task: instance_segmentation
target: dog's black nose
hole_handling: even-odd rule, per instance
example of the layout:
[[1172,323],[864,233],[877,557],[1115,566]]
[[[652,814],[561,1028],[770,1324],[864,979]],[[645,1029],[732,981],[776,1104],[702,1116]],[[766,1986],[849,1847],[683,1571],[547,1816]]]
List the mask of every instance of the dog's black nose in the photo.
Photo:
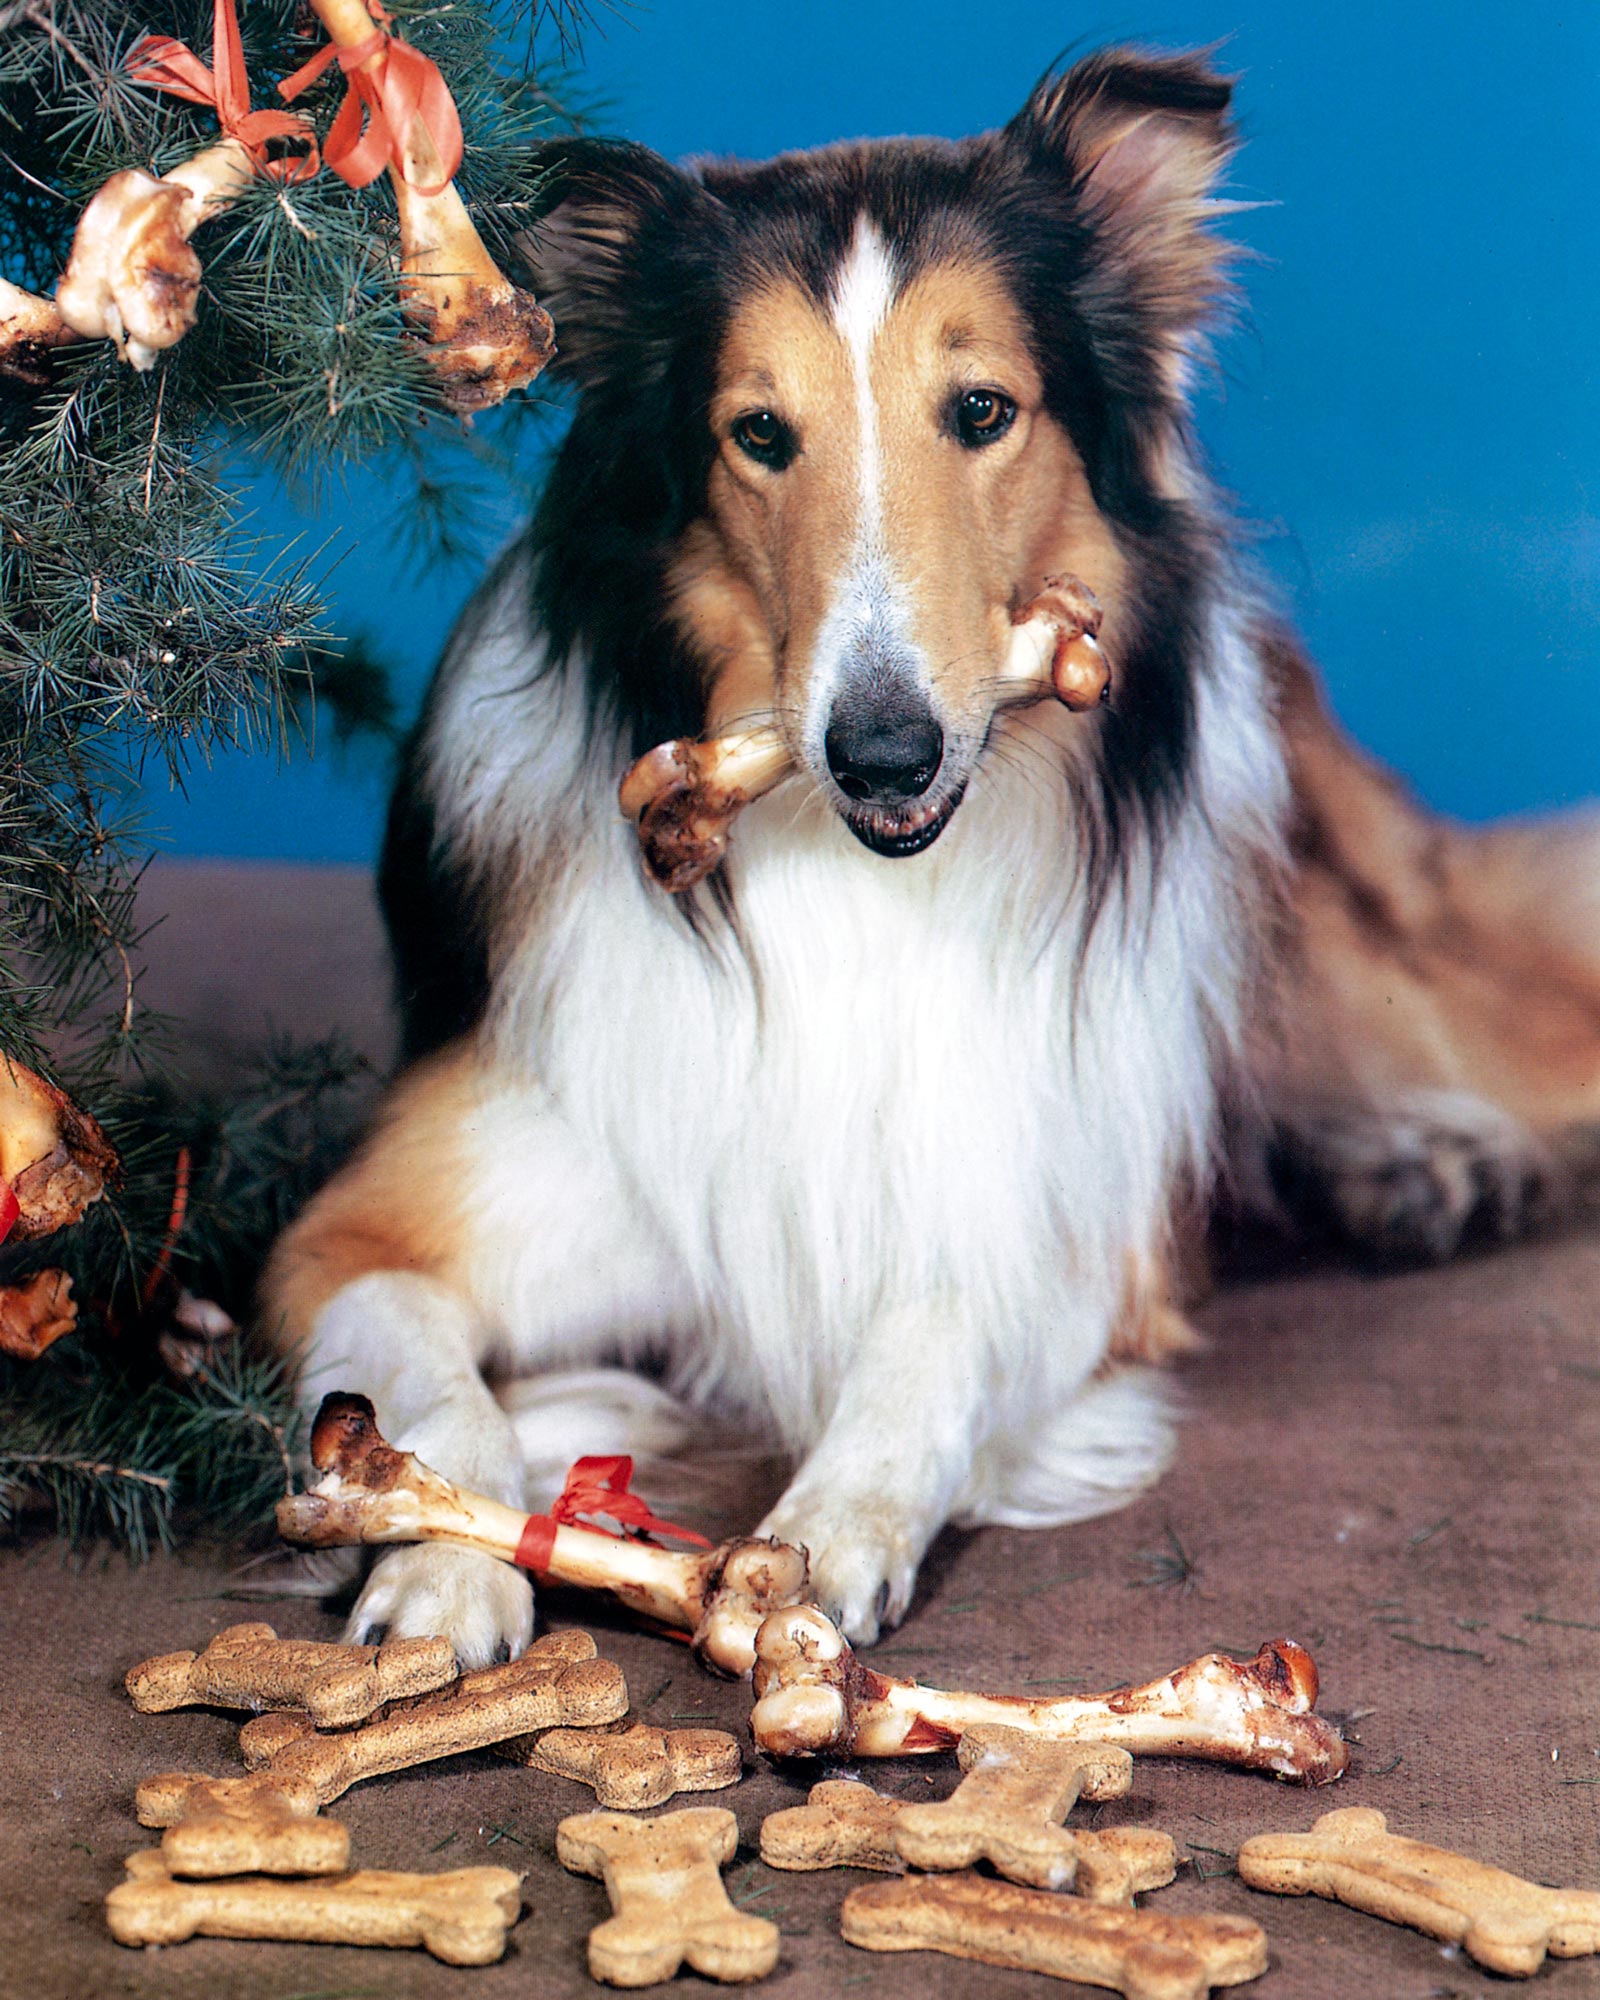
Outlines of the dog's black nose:
[[841,791],[853,801],[887,805],[904,803],[925,793],[935,778],[943,756],[944,740],[940,725],[920,697],[897,694],[888,698],[841,697],[836,703],[823,740],[828,767]]

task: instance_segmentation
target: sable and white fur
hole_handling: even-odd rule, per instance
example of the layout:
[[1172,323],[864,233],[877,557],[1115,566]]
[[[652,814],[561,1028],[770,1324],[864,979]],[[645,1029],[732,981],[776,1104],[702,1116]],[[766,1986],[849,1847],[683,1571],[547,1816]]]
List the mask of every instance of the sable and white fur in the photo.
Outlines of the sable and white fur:
[[[392,818],[385,887],[413,1053],[366,1147],[287,1235],[266,1278],[263,1321],[299,1354],[308,1402],[335,1388],[370,1395],[385,1434],[452,1478],[518,1506],[539,1504],[579,1452],[691,1447],[701,1411],[777,1440],[797,1469],[762,1530],[808,1546],[819,1597],[858,1644],[904,1614],[925,1547],[945,1521],[1047,1525],[1115,1508],[1158,1476],[1172,1447],[1168,1400],[1152,1361],[1183,1344],[1166,1277],[1175,1210],[1210,1181],[1220,1095],[1252,1030],[1260,1073],[1293,1068],[1264,1018],[1266,953],[1282,935],[1289,790],[1277,695],[1288,669],[1188,443],[1186,376],[1219,280],[1208,189],[1227,152],[1226,86],[1198,60],[1110,54],[1046,82],[1011,128],[960,147],[903,142],[681,174],[637,149],[577,145],[537,258],[580,402],[539,522],[484,586],[441,669]],[[782,727],[801,769],[741,814],[717,876],[677,901],[647,880],[616,798],[621,773],[653,743],[765,719]],[[1108,715],[995,712],[1007,616],[1050,566],[1083,575],[1105,604],[1115,703]],[[470,1663],[529,1638],[528,1582],[491,1559],[421,1547],[384,1555],[355,1607],[352,1631],[447,1632]],[[943,760],[921,803],[843,790],[830,724],[934,716]],[[962,383],[1009,367],[1020,431],[971,445]],[[758,391],[785,411],[793,458],[750,461],[739,414]],[[1270,1107],[1247,1128],[1264,1200],[1276,1132]],[[1381,1128],[1381,1111],[1340,1078],[1330,1102]],[[1329,1109],[1298,1070],[1283,1092],[1314,1121]],[[543,1378],[497,1401],[484,1376]],[[989,353],[986,315],[1022,329]],[[1380,1028],[1354,1003],[1347,1040]]]

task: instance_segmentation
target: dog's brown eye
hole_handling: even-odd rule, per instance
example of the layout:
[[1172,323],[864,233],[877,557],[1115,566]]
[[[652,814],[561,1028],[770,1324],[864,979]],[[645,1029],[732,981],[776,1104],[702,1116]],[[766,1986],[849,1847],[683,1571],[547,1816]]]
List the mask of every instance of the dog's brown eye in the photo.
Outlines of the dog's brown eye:
[[760,410],[746,413],[736,419],[731,427],[733,442],[749,457],[773,470],[782,470],[795,456],[795,441],[788,427],[772,411]]
[[1017,414],[1017,404],[997,390],[972,388],[961,395],[954,409],[954,428],[959,441],[968,448],[976,449],[993,443],[1009,429]]

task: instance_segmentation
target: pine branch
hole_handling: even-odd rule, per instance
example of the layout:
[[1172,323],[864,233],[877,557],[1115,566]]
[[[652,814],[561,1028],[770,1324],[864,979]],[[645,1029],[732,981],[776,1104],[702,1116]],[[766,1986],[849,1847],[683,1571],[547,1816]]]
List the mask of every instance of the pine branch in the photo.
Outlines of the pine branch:
[[203,1509],[204,1527],[215,1535],[235,1534],[265,1521],[276,1499],[293,1488],[294,1455],[300,1444],[300,1424],[279,1361],[227,1350],[183,1387],[156,1380],[143,1381],[121,1360],[69,1336],[36,1362],[0,1364],[0,1528],[15,1529],[33,1507],[51,1511],[57,1533],[74,1546],[104,1536],[139,1560],[174,1542],[182,1508]]
[[[381,663],[330,636],[322,586],[332,551],[269,544],[241,512],[237,474],[266,467],[317,494],[344,465],[384,464],[421,559],[480,557],[472,524],[493,520],[519,478],[520,448],[546,419],[537,397],[508,404],[465,438],[400,306],[397,208],[384,178],[357,192],[327,173],[306,184],[253,178],[192,236],[204,275],[195,326],[143,376],[121,363],[108,339],[52,346],[0,382],[0,1049],[60,1078],[98,1116],[124,1157],[125,1185],[47,1247],[0,1250],[0,1279],[57,1264],[73,1275],[82,1320],[38,1362],[0,1364],[0,1524],[47,1507],[70,1540],[108,1533],[138,1555],[168,1541],[190,1500],[233,1501],[248,1516],[280,1489],[297,1444],[283,1380],[241,1344],[178,1388],[159,1375],[141,1292],[166,1239],[179,1148],[194,1166],[187,1219],[170,1252],[173,1278],[242,1316],[265,1248],[350,1141],[372,1081],[347,1050],[275,1048],[225,1101],[193,1101],[162,1075],[170,1028],[142,1004],[137,881],[150,847],[138,804],[146,780],[181,787],[192,764],[244,746],[281,750],[323,695],[336,739],[392,740],[397,722]],[[114,172],[167,173],[217,138],[213,113],[130,79],[126,52],[152,29],[210,52],[211,0],[0,0],[0,276],[34,293],[52,293],[84,206]],[[587,16],[586,0],[493,6],[489,0],[392,0],[399,30],[437,62],[455,92],[467,145],[458,187],[492,255],[508,255],[545,197],[534,140],[596,114],[562,66],[535,59],[551,42],[570,60]],[[256,105],[322,40],[301,0],[248,0],[239,13]],[[345,92],[337,70],[300,102],[324,137]]]

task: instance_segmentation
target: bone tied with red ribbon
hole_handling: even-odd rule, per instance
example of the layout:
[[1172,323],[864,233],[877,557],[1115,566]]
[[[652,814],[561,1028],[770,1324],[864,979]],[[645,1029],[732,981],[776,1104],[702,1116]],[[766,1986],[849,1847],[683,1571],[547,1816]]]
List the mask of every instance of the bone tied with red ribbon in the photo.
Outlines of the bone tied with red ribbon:
[[[803,1601],[809,1583],[805,1551],[764,1536],[734,1537],[712,1546],[701,1536],[657,1518],[631,1490],[632,1460],[622,1456],[585,1458],[575,1464],[549,1513],[531,1516],[491,1496],[471,1492],[384,1440],[369,1399],[337,1391],[325,1398],[312,1427],[309,1456],[319,1477],[308,1490],[279,1501],[275,1519],[284,1539],[304,1547],[439,1541],[469,1547],[534,1570],[547,1582],[607,1593],[641,1616],[685,1634],[702,1662],[730,1678],[750,1673],[756,1634],[768,1612]],[[617,1523],[615,1532],[586,1524],[597,1514]],[[665,1548],[658,1535],[693,1546]]]
[[[438,67],[420,51],[391,34],[392,17],[378,0],[366,0],[367,11],[378,24],[369,37],[350,45],[328,44],[277,88],[291,103],[336,62],[346,78],[346,95],[323,144],[324,162],[353,188],[366,187],[391,165],[407,180],[406,147],[414,122],[423,125],[441,164],[438,181],[418,187],[420,193],[435,194],[447,186],[461,166],[464,149],[463,134],[453,97]],[[374,67],[371,59],[381,54],[384,62]]]
[[641,1497],[630,1491],[634,1461],[627,1455],[587,1455],[576,1460],[567,1473],[563,1489],[548,1513],[528,1516],[513,1558],[517,1565],[541,1574],[549,1572],[557,1528],[605,1517],[619,1524],[614,1534],[676,1539],[705,1549],[713,1546],[706,1537],[655,1516]]
[[[280,180],[296,181],[313,177],[320,165],[316,132],[306,117],[282,110],[251,110],[249,81],[234,0],[214,0],[212,66],[208,69],[187,45],[169,36],[147,35],[132,47],[126,59],[127,72],[134,81],[215,109],[222,132],[244,147],[258,171]],[[274,157],[267,151],[273,140],[292,140],[300,150],[292,155]]]

